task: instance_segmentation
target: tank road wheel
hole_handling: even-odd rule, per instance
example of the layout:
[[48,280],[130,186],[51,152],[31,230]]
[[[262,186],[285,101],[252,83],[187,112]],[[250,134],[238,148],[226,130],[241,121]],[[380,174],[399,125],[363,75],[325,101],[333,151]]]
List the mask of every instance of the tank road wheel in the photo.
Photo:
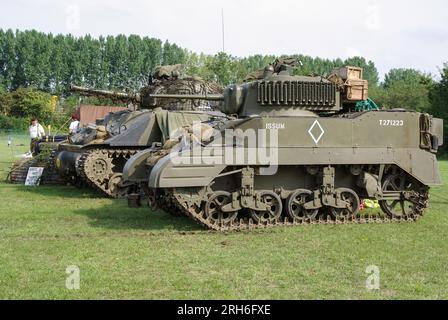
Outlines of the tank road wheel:
[[282,213],[283,208],[281,199],[276,193],[269,191],[264,191],[260,193],[260,198],[262,202],[266,204],[269,208],[265,211],[250,210],[250,214],[254,221],[258,223],[272,223],[279,219]]
[[225,212],[221,211],[222,207],[232,202],[232,197],[231,193],[222,191],[217,191],[211,195],[205,205],[205,214],[206,218],[211,224],[216,225],[227,225],[236,220],[238,212]]
[[383,184],[383,191],[414,191],[416,194],[414,202],[406,199],[398,200],[394,200],[386,201],[388,200],[379,201],[380,206],[384,213],[390,218],[401,218],[420,213],[421,209],[425,208],[427,204],[421,199],[427,200],[427,192],[421,192],[420,187],[415,181],[410,179],[404,174],[393,174],[386,178]]
[[346,203],[346,208],[340,208],[330,207],[330,214],[335,218],[347,218],[355,216],[359,212],[360,204],[360,200],[357,194],[353,190],[345,188],[341,188],[336,190],[341,196],[341,200]]
[[287,200],[286,204],[287,206],[286,211],[289,216],[293,219],[300,219],[298,220],[307,219],[315,219],[319,213],[319,209],[304,209],[303,205],[313,200],[314,196],[313,192],[309,190],[300,189],[292,193]]

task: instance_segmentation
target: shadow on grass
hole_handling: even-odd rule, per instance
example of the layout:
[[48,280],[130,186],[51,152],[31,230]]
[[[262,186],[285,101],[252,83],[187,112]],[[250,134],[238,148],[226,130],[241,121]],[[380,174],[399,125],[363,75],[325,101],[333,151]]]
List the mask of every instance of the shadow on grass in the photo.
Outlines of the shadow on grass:
[[433,193],[432,195],[431,193],[430,203],[435,204],[440,204],[444,205],[448,204],[448,197],[445,197],[435,193]]
[[200,227],[186,217],[175,217],[161,210],[153,210],[146,206],[136,209],[132,208],[128,208],[125,200],[114,200],[114,204],[93,209],[77,210],[73,213],[86,216],[90,219],[89,224],[93,227],[118,230],[126,230],[155,231],[162,230],[182,232],[201,231]]
[[81,199],[90,198],[104,198],[104,196],[99,192],[95,190],[87,188],[79,188],[72,186],[45,185],[33,187],[16,184],[6,183],[2,183],[1,185],[6,188],[10,188],[12,190],[17,192],[32,193],[41,196],[59,197],[70,198],[77,198]]
[[[144,206],[138,209],[128,208],[126,199],[111,199],[107,198],[99,192],[86,188],[81,189],[71,186],[48,186],[29,187],[22,185],[7,184],[1,183],[0,187],[4,188],[5,194],[13,193],[18,198],[26,197],[27,193],[31,193],[46,198],[51,202],[51,198],[64,198],[79,201],[88,201],[93,202],[91,208],[71,210],[73,213],[83,215],[89,218],[89,224],[94,227],[100,228],[120,230],[143,230],[147,231],[166,230],[171,230],[181,232],[194,231],[198,231],[202,230],[199,226],[185,217],[175,217],[161,210],[152,210],[148,206]],[[103,204],[106,199],[107,204]],[[102,205],[99,201],[103,202]]]

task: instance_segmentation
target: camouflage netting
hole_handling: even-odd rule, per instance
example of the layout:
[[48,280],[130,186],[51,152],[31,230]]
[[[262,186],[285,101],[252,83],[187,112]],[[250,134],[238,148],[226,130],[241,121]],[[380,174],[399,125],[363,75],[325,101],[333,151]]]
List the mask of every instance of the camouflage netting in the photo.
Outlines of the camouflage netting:
[[277,59],[266,67],[262,69],[260,69],[248,74],[244,80],[246,82],[254,81],[264,79],[268,72],[277,74],[283,71],[287,70],[287,68],[292,68],[296,67],[299,62],[296,58],[284,58],[282,59]]
[[155,79],[165,79],[176,78],[180,77],[184,70],[184,68],[182,64],[175,64],[177,65],[172,65],[160,66],[156,67],[152,77]]

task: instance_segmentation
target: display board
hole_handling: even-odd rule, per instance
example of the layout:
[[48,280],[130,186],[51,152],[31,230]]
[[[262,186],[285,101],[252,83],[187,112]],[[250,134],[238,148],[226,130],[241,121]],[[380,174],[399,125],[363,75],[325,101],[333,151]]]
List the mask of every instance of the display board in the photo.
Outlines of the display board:
[[27,177],[25,183],[26,186],[37,186],[41,183],[40,182],[43,172],[44,168],[42,167],[30,167],[28,171]]

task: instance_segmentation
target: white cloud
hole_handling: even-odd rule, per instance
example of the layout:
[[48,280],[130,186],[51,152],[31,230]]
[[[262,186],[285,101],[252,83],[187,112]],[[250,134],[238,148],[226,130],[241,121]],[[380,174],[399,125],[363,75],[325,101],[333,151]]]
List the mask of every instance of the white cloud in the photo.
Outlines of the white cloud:
[[[196,52],[215,53],[222,49],[221,32],[221,7],[225,12],[226,36],[226,51],[234,55],[243,56],[259,53],[266,54],[284,54],[301,53],[328,58],[344,57],[353,53],[361,54],[375,62],[381,73],[387,72],[390,67],[412,67],[435,73],[440,65],[448,59],[448,2],[443,0],[428,0],[424,2],[416,0],[352,0],[338,1],[316,0],[217,0],[172,0],[168,1],[142,0],[125,1],[115,0],[44,0],[30,1],[18,0],[14,1],[3,1],[2,12],[7,12],[0,21],[0,28],[36,29],[44,32],[100,35],[135,34],[166,39]],[[67,13],[68,8],[75,5],[79,8],[79,20],[73,12]]]

